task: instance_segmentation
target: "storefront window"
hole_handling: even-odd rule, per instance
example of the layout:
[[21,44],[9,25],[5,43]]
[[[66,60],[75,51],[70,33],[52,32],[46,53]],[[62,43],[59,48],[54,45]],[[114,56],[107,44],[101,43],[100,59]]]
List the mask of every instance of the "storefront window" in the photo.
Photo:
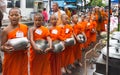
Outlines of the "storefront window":
[[33,8],[34,6],[34,0],[26,0],[26,8]]
[[7,7],[9,8],[16,7],[20,8],[20,0],[7,0]]

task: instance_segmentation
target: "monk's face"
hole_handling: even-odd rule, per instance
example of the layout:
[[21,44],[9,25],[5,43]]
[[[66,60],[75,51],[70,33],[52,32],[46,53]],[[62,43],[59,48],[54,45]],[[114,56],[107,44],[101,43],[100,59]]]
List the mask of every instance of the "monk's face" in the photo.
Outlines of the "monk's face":
[[53,3],[52,7],[54,12],[57,12],[58,10],[59,9],[57,4],[55,3]]
[[98,12],[99,10],[99,8],[95,8],[95,11]]
[[63,25],[64,24],[68,24],[69,22],[68,16],[67,15],[63,15],[62,18]]
[[81,16],[81,21],[84,21],[85,17],[84,19],[84,15]]
[[91,21],[90,20],[90,16],[87,16],[86,19],[87,22]]
[[73,18],[73,22],[76,23],[78,22],[78,15],[74,15]]
[[57,23],[57,17],[55,16],[51,16],[50,21],[50,23],[54,25],[54,27]]
[[95,13],[95,11],[92,11],[93,16]]
[[19,21],[22,17],[19,10],[17,9],[13,9],[9,12],[9,16],[8,16],[12,25],[16,25],[20,22]]
[[43,18],[40,16],[34,16],[34,23],[36,27],[40,27],[43,23]]

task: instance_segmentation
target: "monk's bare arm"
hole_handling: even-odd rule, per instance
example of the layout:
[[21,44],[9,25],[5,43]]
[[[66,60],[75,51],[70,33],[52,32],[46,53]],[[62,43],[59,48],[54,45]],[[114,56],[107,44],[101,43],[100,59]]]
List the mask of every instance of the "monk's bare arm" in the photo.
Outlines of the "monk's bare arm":
[[7,42],[8,38],[7,35],[8,33],[6,32],[8,32],[6,27],[3,31],[2,29],[1,38],[1,45],[3,45]]
[[30,35],[29,39],[30,37],[30,42],[33,48],[35,48],[35,43],[33,39],[35,39],[33,37],[33,33],[35,28],[33,27],[31,28],[30,29]]
[[38,49],[36,45],[34,40],[32,39],[34,39],[33,34],[35,33],[33,33],[35,29],[35,27],[31,27],[33,28],[30,28],[30,43],[34,50],[39,51],[41,50],[39,49]]
[[52,41],[50,37],[48,35],[47,39],[49,44],[49,48],[52,48]]
[[7,38],[9,29],[7,26],[2,32],[1,37],[1,43],[2,47],[1,45],[1,50],[5,52],[9,52],[13,50],[14,50],[12,46],[10,46],[6,43],[8,39],[8,36]]

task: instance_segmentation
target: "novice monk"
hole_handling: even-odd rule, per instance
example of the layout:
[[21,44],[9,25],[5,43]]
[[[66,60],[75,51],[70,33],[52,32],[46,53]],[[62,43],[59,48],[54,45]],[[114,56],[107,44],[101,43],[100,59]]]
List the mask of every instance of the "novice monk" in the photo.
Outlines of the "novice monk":
[[81,25],[83,24],[79,24],[78,21],[78,15],[73,15],[72,20],[72,21],[74,25],[73,27],[74,31],[74,35],[77,41],[76,45],[74,47],[74,54],[75,60],[77,60],[79,64],[79,66],[82,66],[81,62],[80,62],[82,58],[82,42],[81,45],[78,41],[79,39],[77,37],[78,34],[83,34],[85,37],[84,30],[84,26]]
[[[50,60],[49,62],[50,56],[49,50],[53,49],[52,48],[52,42],[49,36],[49,34],[50,36],[49,31],[46,27],[42,26],[43,22],[43,15],[39,13],[37,13],[36,15],[35,13],[34,20],[34,25],[30,30],[30,40],[31,44],[30,53],[30,75],[52,75],[51,73],[50,64]],[[35,41],[39,41],[40,40],[47,40],[48,42],[48,48],[47,48],[43,51],[39,48],[36,46]]]
[[[66,67],[69,65],[74,63],[74,59],[73,46],[67,46],[66,46],[64,51],[62,53],[62,67],[65,67],[65,69],[67,73],[71,73],[71,71]],[[69,23],[69,19],[67,15],[65,14],[61,16],[62,24],[60,25],[62,28],[62,33],[61,33],[64,37],[64,42],[66,39],[73,38],[74,40],[74,44],[73,45],[75,44],[75,40],[73,34],[73,30],[72,26],[67,23]]]
[[96,32],[97,25],[95,16],[92,16],[91,19],[91,31],[90,35],[92,36],[89,36],[93,38],[90,38],[91,42],[92,43],[96,43],[97,31]]
[[[60,41],[64,41],[62,39],[64,38],[62,37],[61,36],[61,27],[57,26],[57,17],[55,15],[51,15],[50,18],[50,24],[51,24],[49,28],[50,34],[51,40],[52,38],[52,42],[57,42],[59,40]],[[51,68],[51,75],[62,75],[61,70],[61,52],[55,53],[56,52],[51,52],[50,62]],[[54,48],[53,49],[54,51]]]
[[2,72],[3,74],[1,75],[28,75],[28,61],[27,48],[26,50],[22,50],[16,51],[15,50],[12,46],[8,45],[6,42],[10,39],[18,38],[27,37],[28,29],[28,27],[26,25],[22,24],[19,23],[19,21],[21,18],[21,11],[17,8],[13,8],[11,9],[10,9],[9,13],[9,17],[8,15],[10,22],[10,24],[6,27],[4,29],[2,33],[2,41],[1,39],[2,43],[1,41],[2,45],[1,50],[4,51],[4,55],[3,66],[3,70],[2,68],[3,72]]
[[86,33],[87,40],[85,44],[85,47],[89,47],[90,45],[91,40],[88,38],[91,38],[90,35],[91,37],[90,32],[91,34],[91,30],[92,26],[91,28],[90,16],[87,16],[86,19],[87,24],[85,30],[85,35]]
[[[81,25],[82,25],[83,32],[85,33],[85,29],[87,24],[87,22],[85,20],[86,16],[84,15],[81,16],[81,21],[77,23]],[[86,45],[85,44],[84,42],[81,46],[82,48],[83,49],[87,49]],[[87,34],[85,34],[85,35],[86,35]]]

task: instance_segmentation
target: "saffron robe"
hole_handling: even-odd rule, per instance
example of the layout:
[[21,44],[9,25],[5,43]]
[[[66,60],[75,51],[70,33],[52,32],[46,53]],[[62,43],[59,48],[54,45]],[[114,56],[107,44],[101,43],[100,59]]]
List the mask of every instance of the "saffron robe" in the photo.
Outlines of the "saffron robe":
[[[3,74],[1,75],[28,75],[28,57],[27,52],[29,51],[25,50],[18,50],[20,51],[16,51],[9,53],[5,52],[4,54],[4,58],[2,68],[3,66],[2,72]],[[27,37],[28,29],[28,27],[27,26],[23,24],[19,24],[19,27],[14,29],[8,33],[8,41],[9,39],[13,39],[17,37],[18,37],[17,34],[18,31],[22,32],[23,35],[18,36],[21,37]]]

